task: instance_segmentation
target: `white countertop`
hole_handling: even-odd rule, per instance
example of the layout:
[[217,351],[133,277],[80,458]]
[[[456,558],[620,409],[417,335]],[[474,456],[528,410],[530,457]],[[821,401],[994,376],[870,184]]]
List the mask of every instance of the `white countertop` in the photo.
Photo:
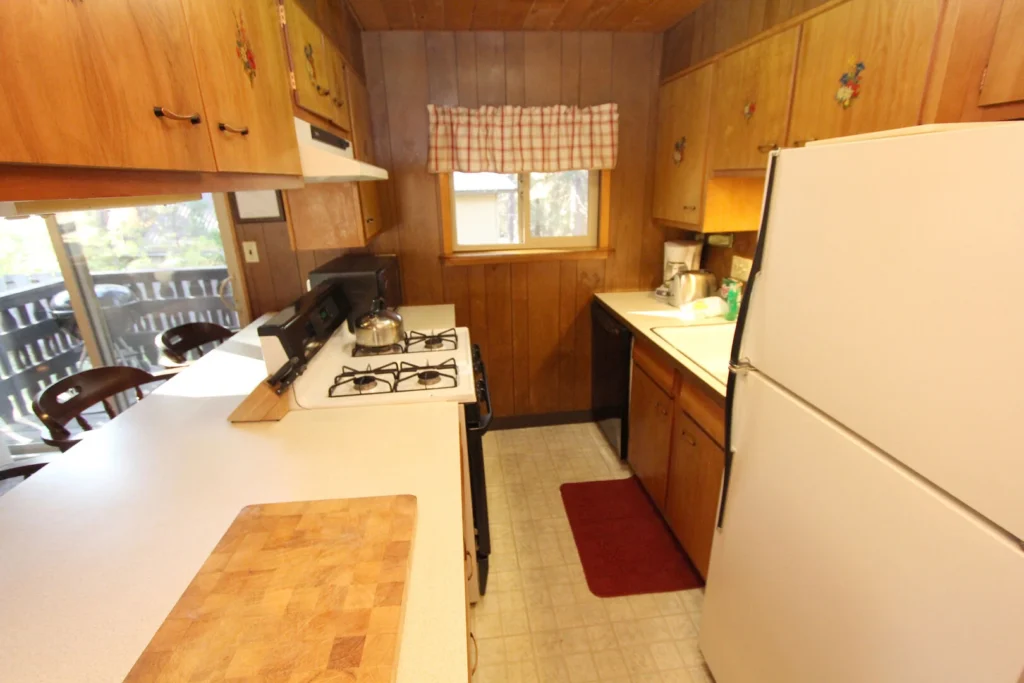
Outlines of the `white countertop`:
[[[635,332],[662,350],[719,394],[725,396],[727,376],[722,373],[723,368],[727,369],[731,347],[732,335],[729,330],[735,330],[735,323],[726,323],[721,318],[693,323],[686,322],[679,316],[679,309],[657,299],[652,291],[632,292],[600,293],[594,295]],[[678,349],[652,329],[665,327],[682,328],[693,328],[691,331],[668,334],[678,345]],[[717,329],[709,329],[713,324]]]
[[0,680],[21,683],[121,681],[240,509],[248,504],[412,493],[418,500],[418,516],[396,681],[404,683],[466,680],[467,655],[458,404],[434,403],[292,412],[279,423],[231,425],[226,417],[266,374],[253,324],[0,499]]

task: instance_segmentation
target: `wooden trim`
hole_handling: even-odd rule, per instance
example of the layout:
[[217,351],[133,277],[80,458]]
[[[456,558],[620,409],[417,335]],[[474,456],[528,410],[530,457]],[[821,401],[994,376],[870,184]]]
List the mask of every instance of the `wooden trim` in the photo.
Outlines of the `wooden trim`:
[[702,232],[702,227],[700,223],[689,223],[653,216],[652,221],[657,224],[660,224],[693,232]]
[[268,189],[298,189],[304,186],[303,177],[290,175],[226,173],[48,166],[17,164],[0,164],[0,201],[88,199],[98,197],[125,197]]
[[287,218],[285,212],[282,192],[279,189],[276,194],[278,209],[278,215],[274,216],[250,218],[241,218],[238,211],[237,200],[234,192],[228,193],[228,197],[232,219],[236,225],[250,223],[278,222]]
[[572,424],[590,422],[594,421],[594,415],[592,410],[507,416],[494,418],[491,425],[490,430],[494,431],[499,430],[546,426],[565,424]]
[[463,266],[553,261],[600,260],[606,259],[615,251],[610,249],[553,249],[549,250],[531,249],[523,249],[508,251],[457,252],[450,254],[445,254],[440,257],[441,262],[446,266]]
[[85,348],[93,367],[100,367],[106,365],[103,358],[102,347],[96,333],[93,320],[89,314],[89,306],[83,294],[78,272],[61,234],[55,214],[49,214],[44,217],[53,250],[57,259],[65,285]]
[[453,234],[454,230],[453,209],[453,176],[449,173],[438,174],[438,188],[439,206],[442,230],[443,254],[450,255],[454,253],[454,243]]
[[167,195],[112,198],[79,199],[67,200],[46,200],[14,202],[16,216],[40,215],[67,212],[111,209],[125,207],[134,207],[152,205],[161,205],[200,200],[202,195],[198,193],[184,195]]
[[602,250],[606,250],[610,248],[611,225],[610,221],[611,211],[611,170],[607,170],[600,171],[600,189],[598,225],[598,247]]
[[722,58],[744,49],[760,41],[799,25],[816,16],[852,0],[830,0],[821,5],[773,26],[742,42],[728,48],[682,70],[662,78],[661,85],[677,79],[717,61]]
[[297,240],[294,228],[292,216],[292,211],[290,205],[290,195],[287,193],[282,193],[284,205],[284,211],[286,227],[289,239],[289,244],[292,252],[298,252]]
[[250,323],[252,319],[248,286],[243,264],[244,260],[240,249],[235,222],[228,205],[228,199],[226,193],[215,193],[212,198],[219,226],[229,275],[232,285],[235,308],[239,318],[240,327],[244,327]]

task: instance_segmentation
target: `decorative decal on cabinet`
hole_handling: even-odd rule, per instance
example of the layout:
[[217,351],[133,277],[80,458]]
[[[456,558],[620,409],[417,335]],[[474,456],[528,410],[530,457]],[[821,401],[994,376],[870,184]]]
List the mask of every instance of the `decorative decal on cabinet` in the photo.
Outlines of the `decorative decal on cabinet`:
[[673,163],[678,166],[683,160],[685,156],[686,141],[686,137],[684,136],[675,142],[673,152]]
[[756,110],[756,102],[750,101],[745,104],[743,109],[743,113],[745,120],[749,121],[754,114]]
[[244,69],[253,87],[256,76],[256,64],[254,54],[251,43],[248,37],[244,21],[244,17],[239,13],[236,17],[236,54],[241,61]]
[[304,47],[304,52],[306,60],[306,71],[309,78],[313,84],[317,84],[317,76],[313,44],[307,42]]
[[840,86],[837,90],[835,96],[836,101],[844,108],[849,108],[853,100],[859,96],[860,92],[860,84],[859,80],[861,72],[865,69],[865,64],[861,61],[855,62],[851,59],[848,71],[839,78]]

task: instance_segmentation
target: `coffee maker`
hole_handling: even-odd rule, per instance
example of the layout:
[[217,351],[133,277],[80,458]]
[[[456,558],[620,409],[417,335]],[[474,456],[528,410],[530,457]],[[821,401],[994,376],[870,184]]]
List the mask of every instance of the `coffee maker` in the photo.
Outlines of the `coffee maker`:
[[703,243],[699,241],[667,241],[664,245],[663,272],[663,283],[655,292],[657,297],[667,302],[670,300],[670,284],[676,273],[700,270],[700,265]]

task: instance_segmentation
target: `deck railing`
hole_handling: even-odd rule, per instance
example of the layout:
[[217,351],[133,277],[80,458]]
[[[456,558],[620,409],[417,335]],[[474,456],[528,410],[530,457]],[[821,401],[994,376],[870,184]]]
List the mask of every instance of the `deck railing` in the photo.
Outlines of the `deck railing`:
[[[186,322],[208,321],[236,330],[239,325],[237,313],[231,307],[231,288],[226,267],[172,269],[91,274],[95,284],[119,284],[130,289],[136,298],[125,305],[103,311],[119,364],[131,364],[148,370],[157,363],[156,334]],[[31,401],[39,391],[55,381],[88,366],[81,339],[51,311],[50,299],[66,288],[62,279],[0,294],[0,420],[8,425],[32,420]]]

